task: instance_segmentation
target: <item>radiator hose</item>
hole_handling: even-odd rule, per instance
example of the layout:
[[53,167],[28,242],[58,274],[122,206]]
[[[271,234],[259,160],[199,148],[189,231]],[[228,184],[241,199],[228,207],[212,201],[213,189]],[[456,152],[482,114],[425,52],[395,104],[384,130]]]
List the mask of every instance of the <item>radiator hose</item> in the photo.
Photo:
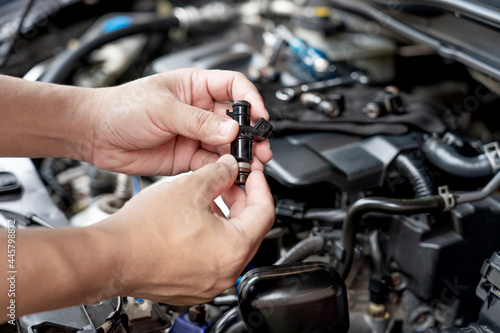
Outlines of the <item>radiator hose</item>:
[[435,166],[448,173],[459,177],[470,178],[475,178],[493,175],[496,170],[493,170],[492,166],[488,158],[484,153],[473,157],[463,156],[452,147],[440,141],[436,138],[433,137],[426,140],[423,145],[422,148],[428,160]]

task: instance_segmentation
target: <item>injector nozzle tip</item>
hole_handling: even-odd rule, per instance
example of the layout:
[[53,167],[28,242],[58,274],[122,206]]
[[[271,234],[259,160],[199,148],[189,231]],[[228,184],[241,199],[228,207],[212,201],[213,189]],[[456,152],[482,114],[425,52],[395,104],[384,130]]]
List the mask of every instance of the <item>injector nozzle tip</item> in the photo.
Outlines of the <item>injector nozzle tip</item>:
[[238,185],[245,185],[247,178],[248,178],[248,174],[244,173],[239,173],[235,182]]
[[238,175],[236,179],[235,183],[239,185],[244,185],[251,171],[250,166],[250,164],[246,162],[239,162],[238,165],[239,169],[238,171]]

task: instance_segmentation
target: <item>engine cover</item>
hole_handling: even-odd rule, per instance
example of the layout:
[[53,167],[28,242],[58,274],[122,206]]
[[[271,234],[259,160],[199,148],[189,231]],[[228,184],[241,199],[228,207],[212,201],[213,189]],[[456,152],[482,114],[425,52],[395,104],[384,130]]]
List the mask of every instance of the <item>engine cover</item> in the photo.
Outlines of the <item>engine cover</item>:
[[266,166],[266,173],[280,182],[288,186],[307,186],[323,182],[327,182],[349,193],[365,190],[381,186],[388,166],[401,151],[418,148],[417,140],[422,136],[415,132],[404,135],[393,136],[383,135],[376,136],[366,139],[344,134],[323,132],[325,133],[315,133],[292,135],[271,139],[271,145],[273,152],[273,159]]

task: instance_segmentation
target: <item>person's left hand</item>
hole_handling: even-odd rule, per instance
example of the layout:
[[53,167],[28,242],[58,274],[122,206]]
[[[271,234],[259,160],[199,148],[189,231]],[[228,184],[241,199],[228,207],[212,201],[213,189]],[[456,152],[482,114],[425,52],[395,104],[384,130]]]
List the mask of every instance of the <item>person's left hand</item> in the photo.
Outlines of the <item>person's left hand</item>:
[[[216,161],[220,156],[229,152],[229,143],[236,138],[238,131],[238,123],[225,115],[226,109],[231,109],[231,104],[222,101],[246,100],[251,103],[251,115],[252,125],[262,117],[268,119],[268,114],[264,106],[262,98],[255,87],[243,74],[231,71],[183,69],[144,78],[116,87],[95,90],[91,102],[90,125],[91,130],[90,137],[91,144],[79,154],[84,160],[104,169],[130,174],[151,175],[172,175],[191,170],[196,170],[205,165]],[[251,169],[262,169],[262,164],[270,160],[272,156],[268,140],[254,144],[254,159]]]

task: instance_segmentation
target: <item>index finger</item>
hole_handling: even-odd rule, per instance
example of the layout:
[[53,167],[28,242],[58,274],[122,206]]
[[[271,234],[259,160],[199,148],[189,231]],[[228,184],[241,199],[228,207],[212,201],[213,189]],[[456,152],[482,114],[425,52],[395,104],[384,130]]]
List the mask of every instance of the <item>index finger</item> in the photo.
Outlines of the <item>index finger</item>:
[[246,100],[252,105],[252,119],[257,120],[262,117],[268,120],[269,115],[266,109],[262,98],[254,84],[243,74],[235,71],[217,70],[186,69],[188,70],[180,70],[179,73],[189,74],[191,90],[194,98],[192,98],[193,105],[205,109],[209,105],[213,106],[214,101],[229,101]]

